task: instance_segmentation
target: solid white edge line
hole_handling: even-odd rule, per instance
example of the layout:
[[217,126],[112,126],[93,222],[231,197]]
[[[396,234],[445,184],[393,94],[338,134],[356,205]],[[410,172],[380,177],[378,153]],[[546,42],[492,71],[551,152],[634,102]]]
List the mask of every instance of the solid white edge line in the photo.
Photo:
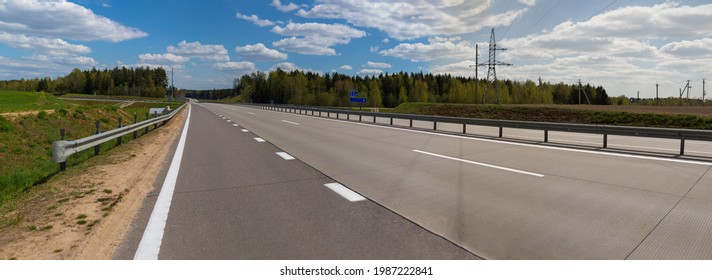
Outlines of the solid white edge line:
[[191,112],[191,108],[189,105],[187,118],[177,147],[167,174],[156,202],[141,240],[134,256],[134,260],[157,260],[159,253],[171,203],[183,155],[190,121]]
[[239,127],[239,125],[234,123],[232,125],[235,127]]
[[366,198],[339,183],[329,183],[323,185],[325,186],[346,199],[351,202],[356,202],[366,200]]
[[468,160],[463,159],[454,157],[447,156],[419,150],[413,150],[414,152],[428,155],[441,158],[462,162],[481,166],[486,167],[512,172],[526,175],[538,177],[544,177],[545,175],[537,173],[520,170],[512,168],[505,167],[489,164]]
[[261,138],[258,137],[253,139],[260,143],[266,142],[267,141]]
[[[403,128],[394,127],[355,122],[337,119],[329,119],[324,117],[301,115],[295,115],[295,116],[342,123],[365,126],[409,132],[454,138],[485,142],[534,148],[543,149],[564,151],[571,152],[620,157],[658,161],[679,163],[708,166],[712,166],[712,162],[707,162],[679,159],[675,159],[647,156],[615,153],[611,152],[597,151],[584,150],[569,148],[546,146],[534,144],[530,144],[487,139],[480,138],[476,138],[477,134],[472,134],[472,136],[464,136],[444,134],[440,133],[423,131]],[[281,112],[275,112],[277,113],[293,115],[295,114]]]
[[240,131],[245,132],[250,132],[246,129],[243,129]]
[[283,122],[295,125],[301,125],[298,123],[285,120],[280,120]]
[[295,158],[287,153],[285,152],[276,152],[276,154],[283,158],[285,160],[295,160]]

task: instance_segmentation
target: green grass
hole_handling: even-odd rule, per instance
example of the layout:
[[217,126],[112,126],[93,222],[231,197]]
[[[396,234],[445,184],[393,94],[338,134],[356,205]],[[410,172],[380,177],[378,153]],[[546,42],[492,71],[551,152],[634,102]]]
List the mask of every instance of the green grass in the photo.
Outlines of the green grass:
[[[162,107],[170,105],[165,103],[140,102],[123,109],[111,104],[76,105],[64,104],[61,100],[56,103],[40,101],[44,98],[51,101],[57,98],[47,94],[29,93],[10,94],[3,91],[0,97],[4,97],[12,102],[22,99],[24,103],[13,104],[9,107],[4,101],[0,104],[9,110],[22,110],[31,107],[20,104],[35,104],[33,109],[40,110],[51,108],[59,108],[54,113],[34,114],[10,117],[0,115],[0,212],[12,211],[4,207],[5,202],[19,198],[28,189],[45,181],[51,176],[59,171],[59,165],[51,160],[51,146],[53,141],[60,140],[59,132],[62,127],[66,130],[65,139],[78,139],[92,135],[95,131],[95,123],[99,121],[101,131],[107,131],[118,127],[118,118],[122,117],[122,124],[127,125],[133,123],[133,112],[137,113],[138,121],[143,121],[149,108]],[[78,164],[93,156],[94,150],[90,149],[71,156],[67,161],[68,168]],[[100,153],[104,153],[115,146],[118,141],[110,141],[100,146]],[[123,139],[124,144],[133,139],[133,135],[126,135]],[[137,134],[144,135],[144,129]],[[36,104],[45,104],[44,108]]]
[[692,115],[682,115],[626,112],[622,112],[569,108],[540,106],[525,106],[454,104],[414,103],[403,103],[392,111],[396,113],[430,115],[472,118],[546,122],[629,126],[699,129],[712,129],[712,118]]
[[66,108],[69,107],[67,103],[50,94],[46,93],[11,91],[0,91],[0,113],[30,111]]

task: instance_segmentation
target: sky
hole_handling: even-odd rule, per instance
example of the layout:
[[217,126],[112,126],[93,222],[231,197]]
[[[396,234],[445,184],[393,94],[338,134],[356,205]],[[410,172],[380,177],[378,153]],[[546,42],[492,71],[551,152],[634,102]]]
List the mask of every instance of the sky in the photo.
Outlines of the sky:
[[[488,61],[488,48],[491,30],[495,29],[497,46],[508,50],[496,53],[498,60],[513,65],[497,67],[497,79],[536,80],[540,77],[544,82],[587,83],[604,86],[609,95],[655,97],[655,83],[659,84],[660,96],[676,96],[690,79],[690,97],[702,97],[702,79],[712,79],[712,5],[709,1],[563,0],[220,0],[205,1],[177,0],[0,0],[0,80],[64,76],[74,68],[80,69],[149,66],[173,69],[175,87],[191,89],[230,88],[234,78],[256,71],[287,70],[297,69],[322,73],[337,72],[348,75],[377,75],[381,73],[414,72],[475,76],[475,45],[479,46],[479,63]],[[479,67],[479,78],[487,77],[487,67]]]

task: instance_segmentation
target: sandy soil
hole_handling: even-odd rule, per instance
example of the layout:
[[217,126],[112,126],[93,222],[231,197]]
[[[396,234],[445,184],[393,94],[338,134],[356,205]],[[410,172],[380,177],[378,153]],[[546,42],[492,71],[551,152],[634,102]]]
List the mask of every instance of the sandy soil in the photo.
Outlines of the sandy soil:
[[47,183],[33,187],[15,210],[1,218],[5,221],[16,221],[0,230],[0,259],[110,259],[127,232],[144,199],[151,190],[162,167],[168,159],[171,145],[181,132],[187,110],[184,110],[165,126],[144,136],[113,149],[105,155],[94,157],[51,178]]
[[[40,113],[42,111],[24,111],[22,112],[16,112],[0,113],[1,116],[7,117],[13,119],[22,116],[31,115],[36,115]],[[51,114],[55,112],[55,110],[41,110],[49,114]]]

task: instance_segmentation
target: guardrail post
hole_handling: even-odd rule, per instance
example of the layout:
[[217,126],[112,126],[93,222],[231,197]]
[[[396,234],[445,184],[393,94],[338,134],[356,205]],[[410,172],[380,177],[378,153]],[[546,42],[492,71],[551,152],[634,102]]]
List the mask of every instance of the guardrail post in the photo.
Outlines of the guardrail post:
[[[118,127],[116,128],[121,128],[122,126],[122,119],[120,116],[118,119]],[[118,140],[117,145],[121,145],[122,143],[122,141],[123,137],[121,136],[116,140]]]
[[[133,116],[134,118],[134,124],[138,123],[137,122],[137,114],[135,111]],[[138,131],[134,131],[133,134],[134,140],[137,139],[138,135]]]
[[411,127],[412,129],[413,125],[413,121],[411,118],[409,121],[409,127]]
[[[62,171],[66,170],[66,159],[64,162],[60,162],[60,170]],[[63,127],[60,131],[61,140],[64,140],[65,136],[65,130]]]
[[[146,125],[144,134],[147,134],[149,129],[148,125],[147,127]],[[149,112],[146,112],[146,120],[150,119],[149,118]]]
[[466,124],[463,123],[463,127],[462,131],[464,131],[461,133],[465,134],[467,133],[466,130]]
[[679,154],[680,156],[684,155],[685,147],[685,139],[683,138],[681,139],[680,150],[680,154]]
[[544,130],[544,142],[547,143],[548,141],[548,130]]
[[376,116],[373,116],[373,123],[376,123]]
[[393,119],[391,116],[390,120],[390,124],[392,127],[393,123]]
[[[94,148],[95,155],[98,155],[100,150],[100,145],[96,145]],[[99,128],[100,124],[98,120],[95,125],[96,127],[96,129],[95,134],[99,134],[100,132]]]
[[437,121],[434,121],[433,124],[433,130],[437,130]]
[[503,136],[503,127],[500,126],[499,129],[499,138],[502,138]]
[[608,144],[608,139],[607,134],[604,133],[603,136],[603,148],[607,148]]
[[347,113],[347,120],[350,120],[350,115],[351,114]]
[[[158,123],[154,124],[154,130],[158,128],[157,127]],[[157,112],[154,112],[154,116],[152,117],[157,118]]]
[[362,120],[362,116],[363,115],[359,114],[359,122],[363,121]]

